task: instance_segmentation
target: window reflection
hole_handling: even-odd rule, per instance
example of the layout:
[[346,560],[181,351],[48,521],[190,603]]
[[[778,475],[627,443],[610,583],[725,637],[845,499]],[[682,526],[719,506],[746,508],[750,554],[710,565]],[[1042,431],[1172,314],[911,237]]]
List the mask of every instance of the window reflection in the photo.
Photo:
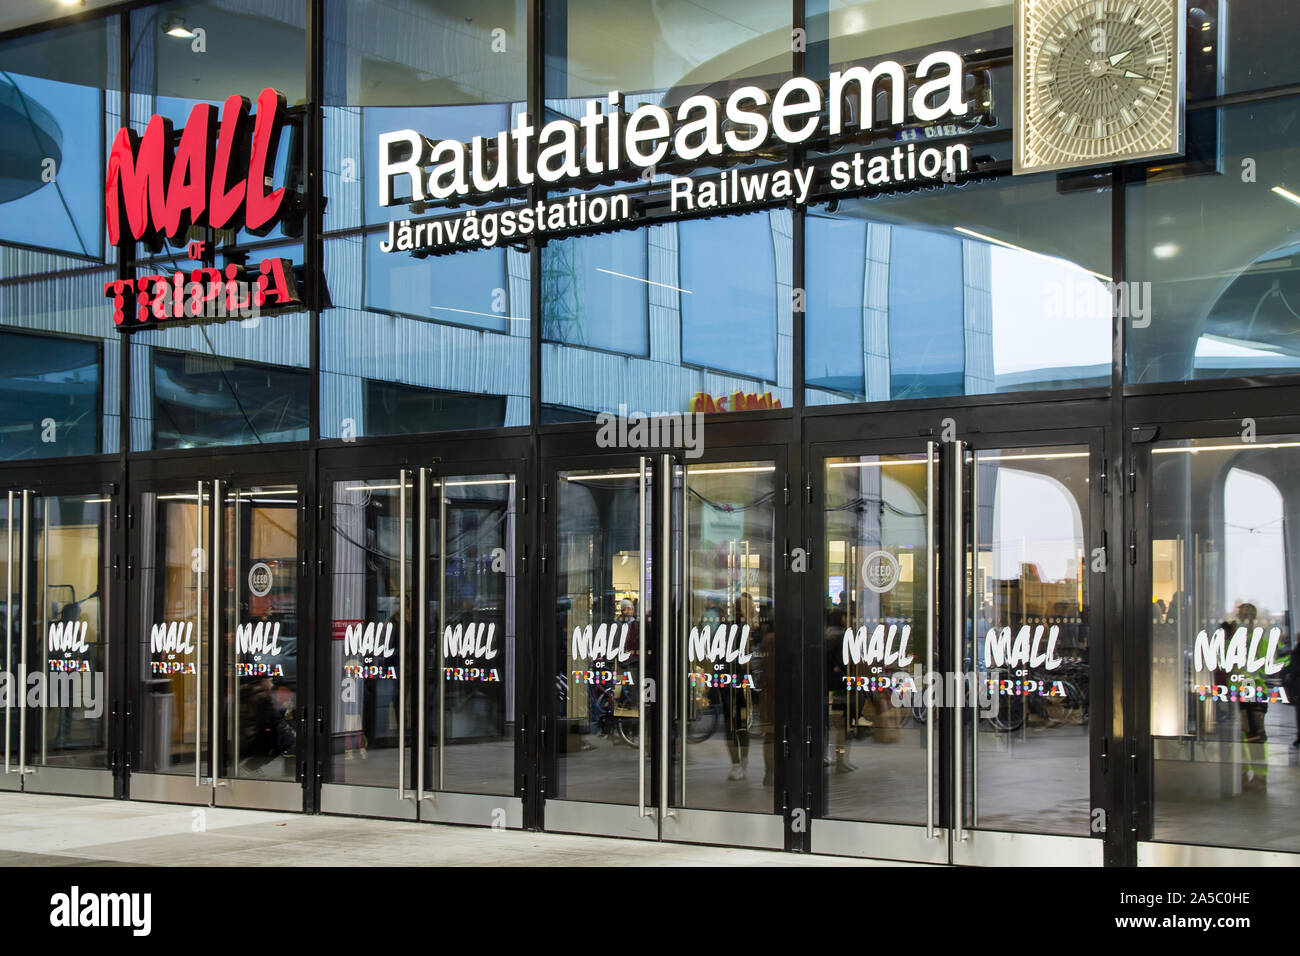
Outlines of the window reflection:
[[[529,418],[529,296],[531,271],[527,252],[501,248],[460,253],[439,258],[417,259],[405,254],[379,254],[372,236],[365,248],[361,236],[328,240],[325,255],[334,307],[321,314],[321,436],[348,437],[472,428],[527,425]],[[358,281],[364,267],[367,281]]]
[[1153,178],[1127,187],[1127,276],[1148,284],[1152,321],[1132,323],[1128,341],[1126,381],[1142,383],[1241,377],[1253,373],[1294,373],[1300,370],[1300,339],[1295,330],[1300,317],[1300,271],[1296,270],[1297,224],[1300,219],[1300,139],[1297,135],[1300,99],[1289,99],[1216,111],[1218,136],[1207,174]]
[[666,224],[620,233],[551,242],[543,251],[543,402],[547,413],[561,420],[617,410],[620,404],[649,414],[739,409],[735,396],[755,399],[749,407],[790,407],[791,273],[792,238],[789,211],[775,210],[743,216]]
[[0,332],[0,459],[6,460],[96,454],[100,451],[101,356],[99,342]]
[[[325,19],[324,102],[325,271],[332,307],[321,313],[321,435],[327,439],[528,424],[530,383],[529,342],[531,268],[527,251],[504,247],[427,258],[378,250],[390,222],[402,216],[436,214],[428,205],[381,207],[375,179],[379,133],[410,127],[434,139],[468,140],[510,129],[526,107],[527,7],[523,0],[488,0],[460,11],[435,0],[392,0],[377,19],[373,5],[328,0]],[[440,37],[437,43],[410,43],[410,37]]]
[[806,401],[811,405],[1110,385],[1111,323],[1109,199],[1106,189],[1058,194],[1054,177],[1039,177],[1007,185],[967,186],[893,199],[854,199],[811,208],[806,222],[807,318],[805,326]]
[[309,376],[307,371],[243,361],[156,349],[152,355],[153,434],[151,447],[156,449],[201,447],[215,445],[300,441],[308,439],[308,424],[305,412],[308,401]]
[[1291,821],[1300,798],[1295,744],[1300,735],[1296,706],[1297,680],[1292,607],[1296,600],[1295,535],[1287,526],[1296,509],[1296,461],[1300,439],[1286,437],[1250,444],[1210,440],[1162,443],[1152,450],[1152,484],[1163,491],[1151,501],[1151,726],[1154,773],[1153,837],[1157,840],[1288,850],[1300,849]]
[[968,819],[979,828],[1086,836],[1091,833],[1089,760],[1091,611],[1087,584],[1089,523],[1090,455],[1085,447],[1003,449],[975,454],[975,501],[972,582],[975,621],[969,666],[979,675],[982,706],[976,719],[975,746],[966,756]]
[[[310,315],[301,311],[149,329],[131,335],[132,451],[232,444],[294,441],[308,439]],[[306,101],[306,32],[301,9],[268,10],[231,4],[228,0],[183,1],[134,11],[129,20],[131,89],[140,101],[132,111],[132,128],[141,133],[152,114],[167,116],[179,131],[197,102],[221,105],[232,94],[254,100],[263,88],[277,89],[290,107]],[[255,269],[262,259],[278,255],[299,266],[303,261],[302,246],[291,238],[297,227],[285,222],[265,238],[228,230],[210,234],[194,229],[167,242],[161,255],[141,260],[138,275],[167,275],[193,267],[185,251],[188,240],[203,240],[214,248],[217,267],[240,261]],[[307,191],[300,164],[304,151],[300,133],[291,122],[280,136],[272,171],[273,186],[287,188],[286,205],[295,202]]]

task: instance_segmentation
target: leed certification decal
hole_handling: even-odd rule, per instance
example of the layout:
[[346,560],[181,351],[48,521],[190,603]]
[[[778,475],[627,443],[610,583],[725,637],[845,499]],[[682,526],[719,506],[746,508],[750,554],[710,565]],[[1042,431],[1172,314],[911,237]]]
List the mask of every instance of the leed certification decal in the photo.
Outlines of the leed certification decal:
[[248,574],[248,583],[249,589],[253,596],[264,597],[270,592],[272,585],[272,571],[265,562],[258,562],[251,567]]

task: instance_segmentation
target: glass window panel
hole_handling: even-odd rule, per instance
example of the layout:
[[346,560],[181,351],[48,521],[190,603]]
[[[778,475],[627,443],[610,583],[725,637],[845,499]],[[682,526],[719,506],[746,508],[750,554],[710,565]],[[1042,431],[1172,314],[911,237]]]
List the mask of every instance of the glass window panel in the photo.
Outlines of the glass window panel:
[[[789,210],[780,209],[724,219],[688,221],[550,243],[543,251],[543,405],[549,420],[573,420],[626,405],[630,410],[653,414],[736,409],[738,400],[755,407],[790,407],[791,271],[792,242]],[[711,407],[699,405],[709,395]]]
[[1300,65],[1293,53],[1300,40],[1300,22],[1275,0],[1198,0],[1188,6],[1188,74],[1189,90],[1196,88],[1199,96],[1260,90],[1300,81]]
[[1126,278],[1141,285],[1133,293],[1145,310],[1135,309],[1127,337],[1127,381],[1133,384],[1225,378],[1300,371],[1300,271],[1296,267],[1300,236],[1300,98],[1216,110],[1211,138],[1199,148],[1209,161],[1191,168],[1188,175],[1153,178],[1127,187]]
[[251,443],[265,443],[307,440],[309,427],[305,412],[309,399],[309,376],[307,371],[232,359],[152,349],[153,432],[153,449],[186,448]]
[[100,453],[101,349],[99,342],[0,332],[0,459],[6,460],[94,454]]
[[816,24],[821,33],[812,32],[812,37],[829,36],[829,53],[832,64],[889,58],[915,62],[913,51],[944,48],[961,49],[968,43],[972,48],[991,49],[1010,46],[1013,5],[1009,0],[931,0],[924,4],[901,0],[826,0],[809,4],[810,23]]
[[[373,237],[367,245],[356,236],[328,240],[325,256],[334,307],[321,314],[321,431],[325,438],[526,425],[529,417],[529,254],[501,247],[427,259],[378,253]],[[364,283],[358,280],[363,269],[382,278]]]
[[646,356],[649,352],[647,273],[649,254],[645,232],[638,230],[567,239],[547,244],[543,250],[543,341],[607,350],[624,355]]
[[[378,138],[382,132],[411,128],[435,140],[447,139],[467,142],[477,135],[491,137],[510,128],[526,108],[527,6],[522,0],[484,0],[470,4],[450,4],[436,0],[394,0],[384,4],[382,17],[370,4],[328,0],[325,15],[324,175],[326,232],[387,223],[405,213],[405,207],[380,207],[378,182],[371,175],[378,165]],[[410,37],[438,37],[439,42],[411,43]],[[398,193],[406,192],[405,182],[394,185]]]
[[[757,377],[769,382],[777,380],[777,291],[776,240],[767,213],[753,216],[684,222],[679,226],[681,279],[685,292],[682,299],[682,341],[683,363]],[[729,267],[720,260],[725,252]]]
[[1155,840],[1288,851],[1300,851],[1300,836],[1292,826],[1300,784],[1293,742],[1300,734],[1296,704],[1300,659],[1295,656],[1294,606],[1297,601],[1295,510],[1300,436],[1262,437],[1254,444],[1215,438],[1161,443],[1152,449],[1151,485],[1161,491],[1151,498],[1150,726],[1153,761],[1153,836]]
[[[131,450],[306,440],[309,436],[310,315],[304,311],[272,313],[269,306],[255,315],[233,315],[132,333],[132,399]],[[251,8],[211,0],[173,3],[131,12],[132,127],[142,133],[151,115],[164,115],[180,130],[196,102],[222,105],[231,95],[243,95],[253,104],[264,87],[279,90],[290,108],[306,102],[306,57],[305,7]],[[262,259],[279,256],[300,267],[304,254],[288,222],[261,238],[247,232],[191,230],[166,242],[161,255],[145,257],[138,265],[138,275],[165,275],[195,267],[185,252],[188,240],[204,240],[218,269],[232,262],[244,262],[254,275]],[[285,203],[292,207],[302,200],[306,186],[300,163],[305,151],[299,125],[291,115],[279,139],[270,185],[288,190]]]
[[1111,373],[1110,202],[1108,189],[1058,190],[1055,175],[956,187],[893,198],[849,199],[810,208],[806,228],[807,313],[805,327],[806,402],[815,405],[1033,390],[1109,386]]
[[[623,111],[630,113],[643,104],[659,105],[672,111],[686,98],[700,92],[723,99],[731,88],[752,84],[771,91],[792,74],[791,5],[780,0],[761,0],[722,7],[692,4],[665,4],[650,0],[625,0],[615,5],[596,0],[569,0],[547,6],[544,38],[546,118],[561,116],[580,119],[593,99],[607,112],[610,91],[623,93]],[[669,177],[661,169],[654,179],[663,182]]]
[[[321,314],[321,433],[328,438],[526,425],[529,419],[529,320],[531,271],[527,252],[504,246],[437,257],[380,252],[391,220],[434,212],[427,205],[379,206],[378,139],[382,132],[411,128],[433,139],[468,140],[510,129],[527,104],[527,8],[523,0],[493,0],[464,7],[431,0],[394,0],[378,19],[370,6],[327,0],[325,23],[325,266],[332,307]],[[410,43],[411,36],[440,36],[438,43]],[[405,192],[409,185],[397,182],[395,193]]]
[[110,18],[0,42],[0,182],[0,279],[83,266],[86,261],[110,261],[103,228],[104,164],[106,146],[120,123],[121,97],[118,88],[118,19]]

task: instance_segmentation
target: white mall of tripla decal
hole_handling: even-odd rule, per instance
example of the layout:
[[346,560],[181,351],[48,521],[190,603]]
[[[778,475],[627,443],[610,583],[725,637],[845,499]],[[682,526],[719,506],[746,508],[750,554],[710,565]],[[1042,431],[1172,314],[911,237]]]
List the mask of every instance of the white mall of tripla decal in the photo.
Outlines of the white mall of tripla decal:
[[[753,85],[733,89],[724,103],[703,93],[690,96],[674,109],[645,103],[626,115],[620,91],[587,102],[582,118],[553,120],[536,130],[522,114],[511,129],[467,142],[431,139],[411,128],[379,135],[378,201],[383,206],[465,199],[540,183],[557,185],[586,176],[635,178],[666,162],[698,162],[705,167],[725,152],[749,154],[775,142],[796,146],[817,134],[825,104],[830,137],[876,126],[877,95],[884,92],[889,122],[898,127],[911,120],[928,123],[967,115],[964,59],[953,51],[939,51],[922,58],[911,75],[895,60],[830,73],[827,95],[816,80],[793,76],[772,93]],[[668,188],[672,212],[681,213],[777,201],[807,202],[818,186],[834,191],[950,180],[971,168],[967,144],[922,148],[910,141],[887,150],[852,153],[825,168],[826,182],[818,182],[819,168],[731,170],[697,180],[685,175],[673,178]],[[536,234],[615,226],[634,218],[630,192],[577,193],[525,206],[468,211],[459,216],[393,221],[379,249],[384,252],[425,250],[470,244],[487,247]]]

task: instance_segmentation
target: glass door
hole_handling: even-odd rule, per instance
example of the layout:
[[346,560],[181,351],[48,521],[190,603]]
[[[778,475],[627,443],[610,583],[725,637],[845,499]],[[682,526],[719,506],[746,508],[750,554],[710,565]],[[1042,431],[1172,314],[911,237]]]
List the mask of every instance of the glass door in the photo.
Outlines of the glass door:
[[965,556],[962,607],[949,609],[961,623],[956,660],[959,681],[967,690],[955,715],[955,759],[959,772],[953,839],[953,862],[992,865],[1102,865],[1104,829],[1093,810],[1106,804],[1102,792],[1093,783],[1093,755],[1103,751],[1101,723],[1092,719],[1094,651],[1103,646],[1099,609],[1107,559],[1095,515],[1101,511],[1101,492],[1094,477],[1105,471],[1090,444],[972,449],[956,442],[963,469],[953,496],[963,502],[961,525],[950,545]]
[[418,739],[422,742],[416,774],[420,786],[420,820],[515,827],[523,826],[522,776],[516,773],[516,748],[527,722],[518,711],[518,664],[522,650],[518,631],[520,486],[514,471],[434,473],[421,469],[421,528],[420,623],[423,666],[417,689]]
[[298,487],[291,484],[241,485],[222,480],[198,480],[140,492],[138,510],[138,545],[132,561],[136,605],[132,620],[135,650],[132,797],[165,801],[292,810],[303,809],[301,763],[302,723],[298,679],[301,561],[299,528],[303,505]]
[[939,778],[942,723],[933,693],[939,662],[939,449],[934,443],[912,444],[888,452],[832,455],[817,458],[814,508],[821,513],[820,550],[814,555],[816,627],[820,633],[822,668],[808,677],[816,685],[820,736],[814,762],[821,776],[819,812],[811,828],[813,852],[948,862],[948,830],[943,819]]
[[650,756],[649,723],[655,716],[653,701],[646,699],[651,593],[653,525],[651,503],[655,488],[653,460],[644,456],[601,467],[558,467],[550,474],[553,491],[548,527],[554,546],[549,569],[546,550],[542,555],[542,570],[548,577],[552,615],[551,644],[552,706],[542,727],[548,770],[542,777],[546,829],[656,839],[659,834]]
[[332,640],[324,677],[328,710],[321,806],[324,811],[428,821],[523,827],[522,777],[517,771],[517,752],[526,721],[518,711],[520,518],[522,505],[516,465],[456,470],[448,464],[445,474],[432,467],[400,469],[392,477],[330,475],[331,515],[326,537],[333,543],[327,571]]
[[824,666],[819,679],[821,788],[810,840],[815,852],[965,864],[1102,865],[1105,827],[1096,825],[1105,800],[1095,769],[1104,742],[1093,712],[1095,652],[1104,642],[1090,604],[1100,592],[1108,558],[1101,532],[1100,439],[1091,435],[1077,444],[1023,447],[1012,445],[972,448],[965,443],[892,443],[819,454],[814,509],[821,512],[821,553],[813,562]]
[[110,540],[112,498],[106,491],[64,494],[27,488],[8,492],[4,501],[6,595],[1,610],[10,636],[5,645],[5,772],[1,787],[41,792],[113,796],[113,770],[109,741],[109,662],[111,555]]
[[784,532],[785,474],[783,456],[743,455],[716,462],[688,462],[662,454],[614,460],[554,464],[546,513],[545,589],[555,613],[550,645],[553,707],[545,717],[544,826],[550,830],[777,848],[785,846],[784,812],[789,804],[782,786],[788,747],[779,659],[797,658],[798,650],[779,636],[789,544]]
[[661,553],[674,578],[679,619],[670,622],[672,652],[661,661],[671,677],[662,684],[669,705],[661,713],[668,788],[661,798],[664,838],[780,848],[785,844],[783,807],[777,786],[778,765],[785,746],[778,744],[777,701],[782,683],[778,665],[779,623],[783,603],[780,585],[786,551],[778,528],[784,501],[784,469],[771,459],[672,464],[663,458],[663,474],[672,473],[671,500],[665,482],[661,511],[673,529]]
[[214,794],[215,804],[293,810],[303,809],[300,736],[303,730],[299,685],[300,613],[299,592],[302,574],[299,515],[304,511],[297,486],[286,484],[253,485],[216,482],[212,564],[217,648],[212,664],[214,680]]
[[1296,652],[1296,610],[1300,603],[1300,533],[1300,434],[1269,432],[1261,418],[1258,435],[1245,440],[1238,431],[1227,437],[1165,437],[1144,449],[1136,513],[1146,539],[1135,609],[1142,611],[1146,641],[1139,658],[1146,697],[1139,710],[1139,865],[1220,866],[1296,865],[1300,858],[1300,833],[1292,824],[1300,797],[1300,660]]
[[320,804],[322,811],[414,819],[417,813],[411,743],[412,719],[407,674],[414,628],[415,514],[412,501],[416,480],[407,468],[388,476],[332,478],[323,483],[331,495],[323,541],[328,542],[326,571],[330,638],[321,697],[327,707]]

